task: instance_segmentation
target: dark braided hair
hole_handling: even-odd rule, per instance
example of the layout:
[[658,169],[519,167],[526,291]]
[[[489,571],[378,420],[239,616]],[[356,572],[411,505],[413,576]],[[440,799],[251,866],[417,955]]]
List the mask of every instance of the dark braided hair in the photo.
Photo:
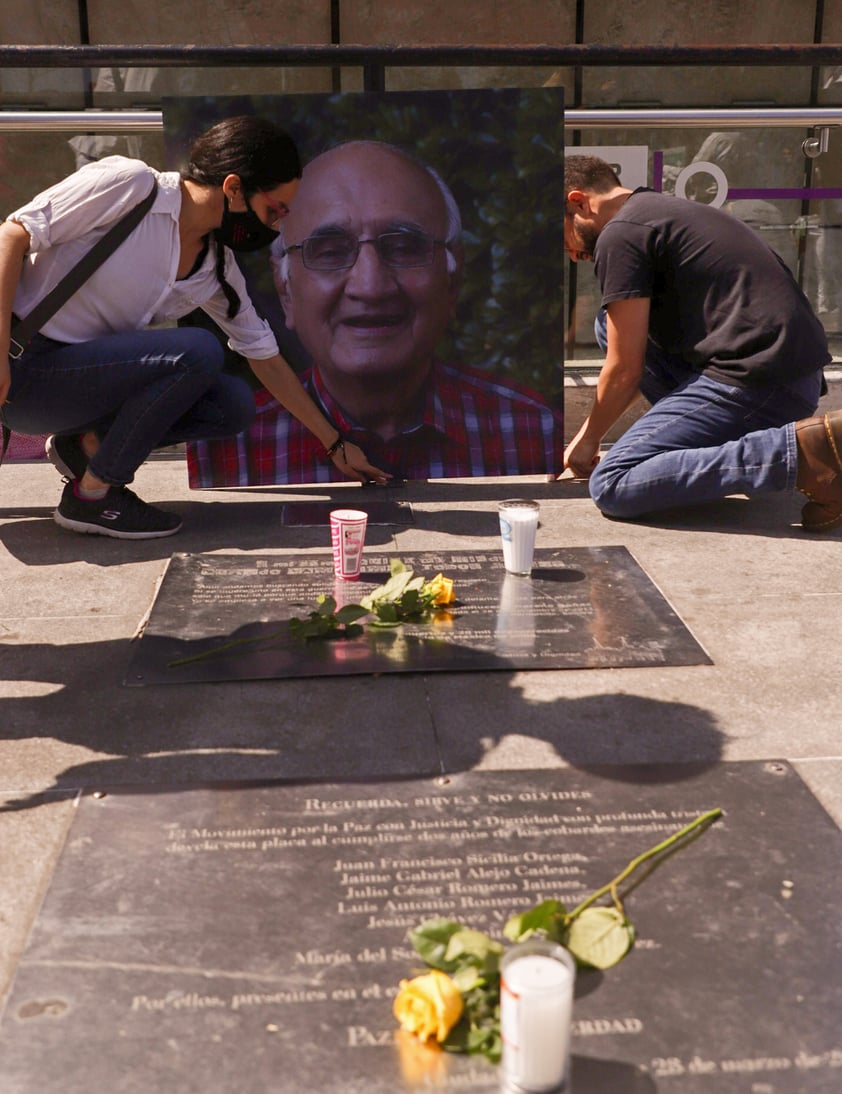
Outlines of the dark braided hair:
[[[206,186],[221,186],[228,175],[235,174],[239,177],[246,199],[258,191],[273,189],[302,175],[302,167],[298,151],[291,137],[273,122],[251,115],[244,115],[223,120],[198,137],[192,145],[186,170],[182,171],[182,177]],[[225,250],[216,238],[216,274],[228,304],[228,317],[233,318],[238,313],[241,303],[238,295],[224,277]]]

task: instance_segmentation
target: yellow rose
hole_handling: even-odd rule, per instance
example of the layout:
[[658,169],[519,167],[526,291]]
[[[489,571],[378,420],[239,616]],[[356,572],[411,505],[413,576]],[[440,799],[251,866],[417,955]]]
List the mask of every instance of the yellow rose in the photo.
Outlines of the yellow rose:
[[433,605],[445,605],[451,603],[455,598],[453,583],[452,579],[445,577],[442,573],[438,573],[425,587],[426,591],[432,592],[434,596]]
[[435,1037],[438,1042],[443,1042],[462,1014],[464,1006],[461,994],[449,976],[437,969],[410,980],[402,980],[393,1006],[394,1014],[402,1028],[424,1040]]

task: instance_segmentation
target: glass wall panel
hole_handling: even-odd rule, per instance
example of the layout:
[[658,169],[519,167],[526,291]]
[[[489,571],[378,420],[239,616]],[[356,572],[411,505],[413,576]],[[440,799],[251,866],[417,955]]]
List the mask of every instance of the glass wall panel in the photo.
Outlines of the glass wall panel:
[[162,98],[207,96],[211,97],[265,95],[331,90],[331,73],[328,67],[158,67],[132,67],[100,68],[93,71],[92,105],[98,109],[160,109]]
[[699,107],[727,107],[790,106],[803,105],[809,101],[811,83],[809,70],[803,68],[674,66],[607,67],[589,67],[584,70],[582,98],[582,106],[588,108]]
[[0,218],[4,218],[42,190],[56,182],[75,169],[75,156],[68,134],[37,132],[0,132]]
[[[594,130],[568,135],[567,145],[648,147],[649,185],[658,190],[705,203],[715,203],[756,230],[787,264],[811,301],[832,340],[842,348],[842,148],[842,128],[831,130],[828,151],[813,159],[804,155],[803,146],[808,129],[765,127],[735,129],[652,129]],[[568,340],[568,361],[586,361],[599,356],[593,333],[593,321],[600,301],[592,267],[584,262],[569,272],[567,302],[571,325]]]
[[90,83],[90,75],[85,69],[43,68],[7,68],[0,68],[0,108],[11,110],[80,110],[86,107],[86,91]]
[[[564,75],[547,66],[460,66],[439,68],[394,67],[388,68],[386,74],[386,90],[445,90],[555,86],[564,86],[568,99],[572,98],[573,86],[573,74]],[[343,90],[356,90],[360,87],[343,83]]]
[[[667,5],[655,4],[650,0],[627,0],[622,4],[608,4],[585,0],[583,41],[593,45],[660,46],[699,44],[720,45],[812,42],[815,30],[816,6],[811,2],[769,4],[767,0],[743,0],[739,3],[698,0],[673,0]],[[582,105],[592,107],[612,105],[716,106],[743,103],[792,104],[808,102],[811,73],[803,68],[790,70],[771,67],[685,68],[661,66],[619,69],[605,68],[585,70]]]
[[[0,7],[0,42],[7,45],[77,45],[82,41],[80,29],[80,10],[78,0],[5,0]],[[0,100],[7,109],[81,109],[84,105],[85,78],[79,70],[36,68],[0,68]]]

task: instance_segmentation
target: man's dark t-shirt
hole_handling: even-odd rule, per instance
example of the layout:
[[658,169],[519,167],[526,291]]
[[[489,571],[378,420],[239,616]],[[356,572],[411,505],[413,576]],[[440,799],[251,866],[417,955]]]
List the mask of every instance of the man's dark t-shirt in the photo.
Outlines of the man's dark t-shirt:
[[629,298],[650,298],[650,336],[665,352],[680,356],[699,371],[728,384],[779,383],[819,370],[831,360],[824,330],[787,267],[754,230],[720,209],[641,188],[635,191],[600,233],[594,252],[595,268],[602,292],[602,304]]

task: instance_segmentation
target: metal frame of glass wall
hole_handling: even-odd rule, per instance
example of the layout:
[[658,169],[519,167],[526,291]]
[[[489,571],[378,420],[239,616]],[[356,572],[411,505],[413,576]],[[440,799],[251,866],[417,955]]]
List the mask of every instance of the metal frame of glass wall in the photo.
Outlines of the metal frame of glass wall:
[[[572,80],[575,100],[581,101],[582,71],[607,66],[624,69],[657,66],[753,67],[806,68],[810,71],[810,105],[783,107],[760,105],[690,109],[665,107],[590,109],[575,106],[565,112],[568,146],[609,144],[604,134],[620,134],[613,143],[632,143],[630,135],[646,132],[653,186],[668,189],[676,180],[676,170],[664,170],[663,135],[682,130],[706,130],[712,136],[722,131],[764,134],[786,132],[790,163],[788,186],[777,185],[774,178],[736,191],[744,200],[786,210],[783,220],[757,226],[762,230],[790,232],[794,244],[793,271],[812,296],[817,293],[816,255],[839,266],[831,291],[842,299],[842,253],[837,261],[833,256],[842,249],[842,196],[842,187],[828,186],[817,169],[830,152],[842,150],[842,106],[816,106],[821,71],[842,66],[842,45],[787,45],[642,47],[570,46],[378,46],[327,45],[275,47],[93,46],[0,46],[0,68],[83,69],[85,87],[89,73],[109,67],[195,69],[320,67],[329,70],[334,91],[342,85],[341,74],[355,68],[365,90],[385,91],[391,67],[459,68],[510,65],[515,70],[549,65]],[[0,100],[0,133],[158,134],[164,126],[160,109],[76,110],[4,109]],[[578,308],[577,271],[571,266],[566,281],[568,325],[567,358],[588,357],[588,308]],[[677,172],[682,187],[691,164]],[[833,210],[829,218],[812,212],[817,208]],[[842,306],[835,321],[842,327]]]

